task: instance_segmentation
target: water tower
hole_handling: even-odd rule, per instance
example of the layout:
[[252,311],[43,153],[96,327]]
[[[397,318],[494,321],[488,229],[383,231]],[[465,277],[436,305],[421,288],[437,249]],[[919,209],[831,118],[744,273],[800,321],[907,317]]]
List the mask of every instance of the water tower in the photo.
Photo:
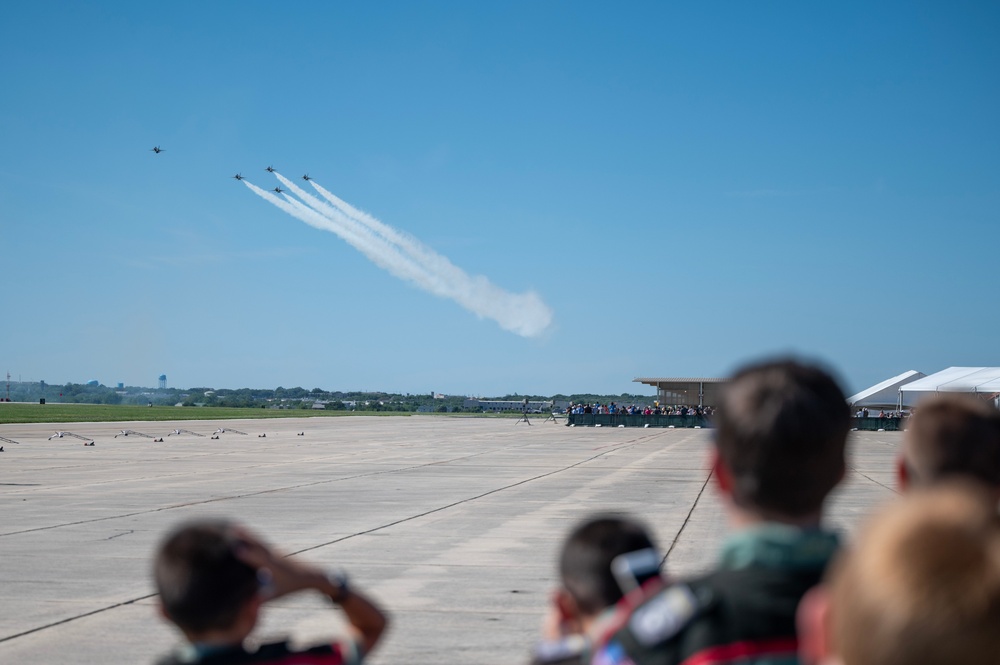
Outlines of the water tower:
[[165,374],[161,374],[159,377],[158,381],[159,381],[158,385],[159,389],[166,389],[166,384],[167,378]]

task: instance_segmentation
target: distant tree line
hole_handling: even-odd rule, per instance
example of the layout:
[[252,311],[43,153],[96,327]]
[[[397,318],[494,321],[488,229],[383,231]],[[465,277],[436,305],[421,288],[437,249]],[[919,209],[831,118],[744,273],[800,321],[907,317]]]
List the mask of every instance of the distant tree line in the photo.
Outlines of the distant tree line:
[[[202,387],[165,389],[130,386],[115,388],[97,384],[68,383],[61,385],[52,385],[42,382],[10,382],[10,400],[21,402],[37,402],[42,399],[52,403],[66,403],[152,405],[214,406],[240,408],[268,408],[313,409],[318,402],[327,410],[348,410],[370,412],[424,412],[447,413],[480,412],[478,408],[463,407],[464,396],[441,396],[353,391],[328,391],[321,388],[305,389],[301,387],[265,389],[240,388],[234,389]],[[546,396],[513,394],[495,398],[505,400],[548,400],[571,402],[607,403],[611,401],[628,404],[649,402],[651,398],[639,395],[607,395],[583,394]],[[6,388],[0,389],[0,397],[6,398]]]

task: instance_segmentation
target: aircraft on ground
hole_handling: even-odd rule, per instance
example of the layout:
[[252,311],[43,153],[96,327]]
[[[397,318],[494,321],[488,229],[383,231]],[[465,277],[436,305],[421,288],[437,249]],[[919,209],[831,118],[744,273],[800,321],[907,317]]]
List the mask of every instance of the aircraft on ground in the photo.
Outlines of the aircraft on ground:
[[283,192],[286,190],[283,190],[279,187],[275,187],[273,191],[274,191],[279,194],[285,193]]
[[158,154],[164,150],[158,146],[155,146],[150,150]]
[[240,174],[238,173],[232,177],[236,179],[237,180],[242,180],[243,178],[244,177]]
[[274,166],[269,166],[265,169],[269,172],[273,172],[272,173],[276,170],[272,167]]
[[310,181],[311,179],[311,178],[308,174],[304,174],[306,175],[303,175],[302,179],[306,181]]

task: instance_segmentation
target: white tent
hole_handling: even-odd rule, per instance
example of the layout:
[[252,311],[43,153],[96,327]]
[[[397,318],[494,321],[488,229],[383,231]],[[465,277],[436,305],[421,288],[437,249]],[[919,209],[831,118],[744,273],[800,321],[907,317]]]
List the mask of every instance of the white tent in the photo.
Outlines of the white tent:
[[899,390],[904,401],[908,399],[917,401],[923,396],[929,393],[944,392],[972,393],[994,398],[1000,393],[1000,367],[952,367],[901,386]]
[[[848,404],[855,408],[868,407],[892,407],[896,409],[899,405],[900,392],[901,387],[926,376],[921,372],[910,370],[872,386],[848,398]],[[902,406],[907,407],[912,405],[904,399]]]

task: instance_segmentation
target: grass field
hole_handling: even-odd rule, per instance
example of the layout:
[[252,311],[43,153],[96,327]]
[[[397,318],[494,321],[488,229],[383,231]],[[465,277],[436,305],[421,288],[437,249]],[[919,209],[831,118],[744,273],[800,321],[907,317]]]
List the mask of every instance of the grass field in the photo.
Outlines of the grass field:
[[0,403],[0,424],[27,423],[104,422],[144,421],[207,420],[324,417],[331,417],[355,415],[405,416],[413,414],[402,412],[361,412],[296,409],[289,410],[215,407],[197,407],[117,405],[67,404],[46,404]]

